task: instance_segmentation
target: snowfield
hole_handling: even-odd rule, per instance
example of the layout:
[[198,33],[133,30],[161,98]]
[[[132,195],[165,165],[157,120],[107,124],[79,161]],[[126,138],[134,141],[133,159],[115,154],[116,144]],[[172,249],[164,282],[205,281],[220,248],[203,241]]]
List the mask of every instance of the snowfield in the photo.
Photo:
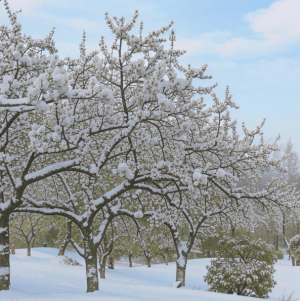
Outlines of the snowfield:
[[[203,276],[206,272],[206,265],[210,264],[210,259],[188,260],[186,287],[178,289],[170,287],[175,281],[175,263],[154,265],[150,268],[143,266],[131,268],[123,264],[115,264],[115,270],[106,270],[106,280],[100,279],[100,291],[92,293],[86,293],[85,267],[82,259],[77,253],[67,250],[66,255],[80,262],[84,266],[71,266],[60,263],[61,259],[56,257],[58,250],[53,248],[33,248],[31,257],[26,257],[26,249],[16,250],[16,255],[11,255],[11,291],[0,291],[0,301],[48,301],[52,300],[93,301],[165,301],[221,301],[234,300],[232,301],[258,300],[252,298],[207,292],[208,286],[203,280]],[[287,294],[295,291],[294,298],[300,298],[300,267],[292,267],[290,262],[286,259],[278,261],[275,266],[276,270],[275,277],[277,284],[270,296],[270,300],[280,300],[285,289]]]

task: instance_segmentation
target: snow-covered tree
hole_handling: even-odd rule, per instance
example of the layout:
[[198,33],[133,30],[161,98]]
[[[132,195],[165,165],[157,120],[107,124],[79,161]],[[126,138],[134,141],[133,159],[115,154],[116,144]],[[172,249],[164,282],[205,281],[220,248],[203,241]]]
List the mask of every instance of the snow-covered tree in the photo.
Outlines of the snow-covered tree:
[[48,217],[42,216],[44,215],[25,213],[21,213],[17,214],[12,214],[10,221],[10,227],[11,231],[10,235],[13,235],[19,239],[25,240],[27,248],[27,256],[31,256],[31,249],[34,245],[36,239],[41,232],[45,228],[54,226],[55,222],[54,220]]
[[[174,148],[177,144],[177,137],[173,135],[182,130],[175,120],[186,119],[192,107],[196,108],[199,104],[191,99],[195,88],[191,86],[192,78],[188,74],[186,79],[177,78],[173,65],[176,64],[176,58],[183,52],[163,49],[164,38],[159,37],[168,30],[170,25],[142,37],[142,24],[140,36],[132,36],[128,33],[132,28],[138,16],[137,12],[133,19],[127,24],[123,18],[112,20],[107,16],[107,22],[116,38],[110,53],[103,39],[100,41],[101,59],[97,56],[97,51],[87,55],[84,47],[85,35],[80,46],[81,59],[73,60],[67,58],[65,62],[58,62],[67,66],[69,92],[68,99],[63,104],[71,114],[73,123],[63,129],[58,125],[58,138],[68,136],[67,145],[73,145],[75,140],[79,144],[78,152],[85,158],[86,173],[75,177],[67,172],[43,182],[48,189],[43,200],[31,190],[26,197],[28,207],[21,209],[38,213],[57,214],[67,217],[80,229],[84,242],[84,250],[77,249],[86,260],[88,291],[98,290],[96,250],[102,239],[109,224],[114,216],[124,214],[137,219],[144,215],[138,207],[130,211],[126,207],[130,200],[130,191],[141,190],[154,195],[163,195],[167,193],[159,183],[166,183],[170,190],[176,190],[181,181],[180,177],[173,175],[172,167],[175,161],[174,169],[178,164],[174,159]],[[95,219],[99,211],[103,212],[103,220],[98,230],[92,230]],[[203,70],[193,70],[193,77],[203,78]],[[199,88],[199,93],[206,93],[210,89]],[[136,60],[137,53],[143,57]],[[91,236],[91,232],[95,232],[95,237]],[[50,117],[48,123],[54,122]]]
[[273,277],[275,270],[273,266],[277,259],[274,253],[274,248],[270,245],[268,245],[261,240],[252,241],[247,237],[245,236],[238,239],[228,238],[224,238],[219,241],[219,249],[218,258],[211,261],[211,265],[207,267],[208,273],[204,278],[206,282],[210,285],[212,291],[230,294],[234,294],[262,298],[268,298],[268,293],[271,292],[276,283]]
[[287,159],[285,160],[283,165],[287,168],[288,172],[287,173],[287,178],[290,184],[291,183],[295,183],[297,186],[299,190],[300,186],[300,173],[299,169],[300,165],[299,157],[296,151],[293,150],[293,145],[291,140],[290,138],[283,150],[285,155],[287,156]]
[[[285,184],[275,181],[273,183],[274,187],[270,186],[264,191],[257,191],[253,188],[239,187],[238,193],[226,193],[213,183],[208,180],[202,188],[200,194],[194,193],[192,194],[188,191],[181,191],[180,197],[174,197],[171,199],[166,196],[165,198],[168,202],[168,206],[152,212],[153,219],[157,220],[167,225],[172,235],[177,255],[176,269],[176,281],[181,282],[181,285],[185,285],[185,276],[188,256],[193,249],[200,237],[203,238],[212,234],[219,228],[226,232],[231,229],[233,224],[235,229],[238,227],[245,227],[252,230],[260,221],[266,220],[265,216],[269,209],[274,207],[279,211],[283,210],[287,206],[291,205],[290,199],[285,197],[290,196],[293,200],[293,187],[290,187],[285,190]],[[236,189],[234,182],[229,182],[225,183],[233,186],[232,190]]]
[[[11,212],[28,212],[62,216],[71,221],[73,226],[81,232],[82,243],[69,240],[86,262],[87,292],[98,290],[97,249],[101,244],[111,223],[119,216],[126,216],[136,222],[145,216],[159,225],[164,224],[170,228],[177,253],[177,277],[184,286],[187,255],[191,249],[200,230],[212,224],[216,216],[220,216],[246,202],[266,206],[270,203],[279,204],[281,199],[294,190],[280,181],[273,179],[263,191],[239,184],[242,180],[257,181],[260,174],[273,169],[281,170],[281,161],[269,159],[274,147],[265,143],[259,126],[252,132],[243,127],[244,134],[241,138],[237,133],[236,122],[230,119],[229,109],[237,108],[227,89],[223,103],[212,92],[215,85],[207,87],[199,86],[198,82],[210,77],[205,75],[206,65],[201,68],[181,67],[178,59],[185,51],[175,50],[174,43],[176,39],[174,31],[169,32],[170,48],[165,50],[163,36],[170,28],[172,24],[144,35],[142,22],[138,36],[130,33],[136,23],[138,11],[127,24],[124,17],[111,19],[106,13],[106,21],[114,37],[114,41],[109,49],[103,36],[100,41],[100,53],[96,50],[87,55],[85,45],[85,32],[80,47],[80,58],[59,60],[58,55],[51,55],[55,51],[51,33],[45,40],[37,40],[21,35],[21,27],[16,21],[16,16],[8,10],[11,20],[12,29],[1,27],[0,43],[0,79],[1,83],[0,112],[4,124],[1,133],[1,167],[0,248],[0,289],[8,289],[9,281],[8,223]],[[213,105],[206,108],[203,96],[211,94]],[[255,137],[261,135],[259,144],[254,144]],[[187,239],[180,237],[181,233],[187,233]],[[43,54],[48,49],[50,55]]]
[[289,245],[289,251],[291,255],[292,263],[293,266],[297,265],[298,267],[300,264],[300,235],[295,235],[289,242],[288,247]]
[[[43,123],[45,116],[56,110],[52,107],[63,106],[63,99],[67,98],[68,88],[64,69],[57,66],[58,58],[52,37],[54,30],[44,39],[34,39],[30,36],[21,34],[21,25],[17,21],[17,14],[10,12],[7,1],[3,1],[10,19],[10,27],[0,26],[0,118],[1,122],[0,135],[0,160],[1,164],[0,175],[1,188],[0,193],[0,290],[8,290],[10,282],[9,253],[9,217],[14,210],[23,204],[25,190],[32,184],[65,170],[70,170],[76,166],[80,169],[78,159],[60,160],[59,153],[67,154],[73,147],[66,143],[64,137],[57,141],[59,128],[50,123],[46,129]],[[58,120],[64,119],[67,123],[68,119],[62,112],[56,111]]]

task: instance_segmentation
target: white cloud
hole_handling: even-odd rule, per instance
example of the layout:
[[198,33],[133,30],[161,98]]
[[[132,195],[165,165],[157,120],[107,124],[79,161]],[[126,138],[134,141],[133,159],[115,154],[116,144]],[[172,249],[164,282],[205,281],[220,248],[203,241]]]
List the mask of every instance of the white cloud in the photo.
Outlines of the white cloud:
[[233,38],[217,46],[217,53],[221,56],[223,57],[241,55],[251,55],[259,53],[259,54],[263,54],[268,53],[270,49],[267,46],[264,41],[252,39],[240,38]]
[[219,31],[198,36],[192,39],[178,39],[179,48],[187,49],[187,54],[217,54],[222,57],[251,56],[256,56],[279,52],[289,46],[300,43],[300,0],[281,0],[273,3],[266,9],[260,9],[245,15],[244,18],[249,24],[250,28],[257,37],[250,39],[243,37],[232,37],[231,33],[226,33],[222,36]]
[[272,4],[266,9],[260,9],[245,15],[245,20],[249,22],[249,26],[253,32],[257,34],[257,39],[233,38],[218,46],[218,52],[220,56],[245,55],[262,55],[275,52],[285,48],[286,46],[296,44],[300,42],[300,19],[299,15],[300,9],[300,0],[280,0],[282,1],[277,1]]
[[190,39],[186,38],[177,38],[176,44],[176,48],[183,50],[186,50],[188,55],[195,54],[210,54],[217,53],[219,43],[221,43],[227,40],[231,35],[229,32],[217,31],[210,33],[204,33],[200,35],[195,38]]
[[35,12],[39,6],[43,5],[44,4],[53,4],[53,1],[49,0],[25,0],[27,1],[21,0],[12,0],[14,1],[9,1],[9,6],[12,12],[22,10],[22,13],[25,15],[29,15]]
[[[38,11],[40,6],[46,4],[53,5],[53,0],[26,0],[28,1],[20,0],[9,1],[9,6],[12,12],[19,11],[21,8],[22,12],[21,15],[29,18],[33,18],[37,20],[41,19],[45,20],[46,19],[50,21],[52,25],[59,26],[68,26],[66,27],[77,29],[81,31],[85,30],[88,32],[92,32],[96,31],[99,32],[100,22],[79,17],[75,18],[67,17],[63,17],[57,16],[51,13],[46,13],[42,11]],[[4,10],[4,9],[0,9],[0,15],[7,23],[8,19],[7,15]],[[63,6],[67,3],[63,3],[62,6]]]
[[280,0],[282,1],[277,1],[270,5],[269,9],[261,9],[254,12],[249,13],[244,17],[250,24],[250,28],[255,32],[265,39],[266,44],[270,45],[275,46],[286,44],[292,44],[300,42],[300,0]]
[[[22,16],[34,18],[41,18],[51,20],[53,24],[59,24],[73,28],[82,30],[91,31],[99,30],[99,22],[80,17],[76,18],[72,18],[62,17],[56,16],[48,12],[43,12],[46,10],[41,8],[44,4],[49,8],[65,7],[69,9],[75,6],[74,1],[68,0],[59,1],[59,2],[51,0],[9,0],[9,6],[12,12],[22,10]],[[7,20],[7,16],[4,10],[4,7],[0,7],[0,16],[6,18]]]
[[55,8],[60,7],[64,7],[69,9],[72,8],[76,7],[76,2],[73,1],[75,0],[64,0],[60,1],[48,0],[8,0],[9,6],[12,12],[19,11],[21,8],[23,16],[24,15],[31,15],[36,14],[41,6],[46,5],[49,7],[53,7]]

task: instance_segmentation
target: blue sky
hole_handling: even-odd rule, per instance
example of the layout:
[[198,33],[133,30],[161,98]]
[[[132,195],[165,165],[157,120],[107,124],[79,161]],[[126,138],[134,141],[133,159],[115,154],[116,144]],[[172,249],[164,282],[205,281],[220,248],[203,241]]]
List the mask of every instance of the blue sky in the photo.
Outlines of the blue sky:
[[[104,21],[104,15],[106,11],[112,16],[125,16],[128,20],[137,8],[140,13],[139,20],[143,20],[145,32],[167,25],[172,19],[175,23],[173,27],[177,34],[176,47],[182,49],[187,49],[187,54],[180,60],[184,64],[189,63],[196,67],[208,64],[208,73],[214,78],[206,83],[218,82],[217,93],[222,99],[226,85],[229,85],[234,101],[240,106],[239,110],[232,111],[232,115],[240,124],[244,121],[248,128],[253,129],[266,117],[266,123],[263,129],[266,140],[273,139],[279,132],[284,143],[291,137],[295,150],[300,154],[300,0],[188,0],[183,1],[175,0],[112,0],[108,1],[90,0],[9,0],[12,10],[22,9],[19,19],[23,26],[24,32],[36,38],[44,37],[52,27],[56,27],[55,39],[60,56],[77,56],[83,29],[87,32],[87,48],[91,50],[98,49],[98,42],[101,35],[105,36],[108,42],[113,39]],[[0,4],[0,24],[8,23],[2,0]]]

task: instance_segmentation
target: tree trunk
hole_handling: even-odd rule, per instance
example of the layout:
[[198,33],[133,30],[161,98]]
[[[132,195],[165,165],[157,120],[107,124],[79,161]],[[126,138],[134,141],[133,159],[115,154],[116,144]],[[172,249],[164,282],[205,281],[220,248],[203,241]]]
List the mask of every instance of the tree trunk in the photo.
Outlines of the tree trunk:
[[10,257],[9,242],[9,215],[4,215],[0,213],[0,291],[3,290],[9,290],[10,280],[10,260],[9,255]]
[[11,251],[11,255],[15,255],[15,246],[13,242],[10,246]]
[[278,237],[279,239],[278,234],[274,234],[274,242],[275,250],[279,250],[279,243],[278,239]]
[[147,257],[147,267],[150,268],[151,268],[151,257]]
[[104,259],[100,262],[100,270],[99,268],[100,273],[100,277],[101,279],[105,279],[106,263],[106,258]]
[[58,257],[59,256],[63,256],[65,253],[65,251],[69,242],[70,242],[71,237],[72,223],[70,220],[67,220],[66,225],[66,232],[63,243],[61,245],[59,249]]
[[185,286],[185,278],[186,272],[187,258],[187,254],[179,254],[179,255],[176,262],[176,281],[180,281],[181,283],[182,284],[177,287]]
[[29,242],[27,242],[27,256],[30,257],[31,255],[31,243]]
[[99,288],[98,274],[97,265],[97,249],[92,241],[88,241],[84,240],[84,254],[86,269],[87,290],[87,292],[93,292],[100,289]]
[[108,261],[108,268],[110,269],[114,269],[114,261],[113,257],[110,257]]
[[145,250],[143,251],[144,253],[145,258],[146,256],[147,264],[148,268],[151,268],[151,261],[152,257],[150,252],[148,251],[150,250]]
[[292,260],[292,266],[295,266],[295,258],[292,254],[291,258]]
[[169,254],[165,253],[165,262],[167,266],[168,264],[168,255]]
[[231,227],[231,234],[234,239],[235,236],[235,227]]
[[32,241],[31,248],[35,247],[34,246],[35,241],[36,237],[34,237]]
[[132,254],[130,254],[128,255],[129,259],[129,267],[132,267]]

